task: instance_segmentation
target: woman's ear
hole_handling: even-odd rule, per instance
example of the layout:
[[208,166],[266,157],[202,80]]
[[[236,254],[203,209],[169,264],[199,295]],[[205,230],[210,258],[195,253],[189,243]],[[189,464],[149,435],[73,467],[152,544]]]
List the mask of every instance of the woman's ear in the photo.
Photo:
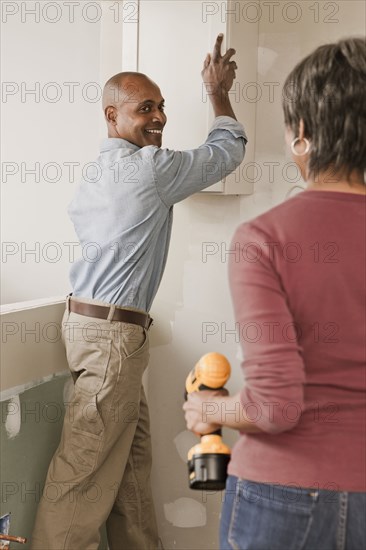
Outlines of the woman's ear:
[[299,134],[298,136],[300,140],[303,140],[305,136],[305,127],[303,119],[300,119],[299,124]]

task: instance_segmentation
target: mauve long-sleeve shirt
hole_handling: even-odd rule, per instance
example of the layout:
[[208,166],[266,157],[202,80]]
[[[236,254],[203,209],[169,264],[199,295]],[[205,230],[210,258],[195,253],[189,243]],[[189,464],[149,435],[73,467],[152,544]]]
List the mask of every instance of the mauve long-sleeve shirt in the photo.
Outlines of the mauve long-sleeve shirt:
[[257,422],[263,433],[242,434],[233,449],[228,473],[248,480],[333,490],[365,491],[366,379],[366,316],[365,312],[366,260],[366,196],[340,192],[307,190],[238,227],[230,247],[238,253],[230,255],[229,275],[236,320],[238,324],[244,357],[242,365],[245,380],[241,393],[241,403],[249,417]]

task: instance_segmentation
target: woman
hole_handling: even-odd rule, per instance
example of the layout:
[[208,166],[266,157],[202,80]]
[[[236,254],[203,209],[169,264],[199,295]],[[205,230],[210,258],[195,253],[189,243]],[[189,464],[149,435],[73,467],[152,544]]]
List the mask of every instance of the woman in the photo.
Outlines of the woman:
[[[229,275],[236,320],[239,324],[244,360],[242,365],[245,381],[243,389],[236,396],[222,396],[208,392],[191,393],[184,406],[188,428],[203,435],[222,425],[239,430],[241,435],[232,452],[220,527],[220,545],[221,549],[280,550],[358,550],[366,547],[364,522],[366,494],[365,477],[365,280],[366,189],[364,177],[366,165],[366,107],[365,103],[366,63],[365,41],[352,38],[320,47],[296,66],[285,82],[283,93],[286,139],[307,186],[306,190],[238,228],[232,242],[240,244],[240,262],[231,255]],[[203,402],[217,404],[209,418],[202,418]]]

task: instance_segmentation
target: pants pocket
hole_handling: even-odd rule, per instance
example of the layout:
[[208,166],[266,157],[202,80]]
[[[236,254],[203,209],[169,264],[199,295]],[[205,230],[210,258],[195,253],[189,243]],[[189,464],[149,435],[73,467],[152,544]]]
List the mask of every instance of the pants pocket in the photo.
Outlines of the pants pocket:
[[51,463],[51,478],[54,480],[65,481],[69,480],[72,483],[79,483],[89,474],[93,471],[97,463],[98,457],[103,444],[105,428],[103,421],[97,406],[97,396],[89,396],[75,389],[73,397],[71,401],[66,408],[64,421],[63,432],[59,447]]
[[245,550],[301,550],[304,546],[312,522],[314,505],[314,501],[305,493],[295,494],[296,489],[284,487],[276,488],[276,486],[240,480],[237,482],[236,495],[233,504],[228,537],[228,541],[233,549]]
[[96,340],[90,340],[80,339],[72,341],[66,341],[66,353],[69,366],[75,385],[75,389],[89,395],[97,395],[100,391],[106,378],[107,370],[111,355],[112,339],[99,338]]
[[136,325],[129,324],[125,324],[125,329],[123,333],[122,344],[122,348],[125,359],[139,358],[144,352],[144,348],[148,347],[148,334],[147,330],[140,326]]

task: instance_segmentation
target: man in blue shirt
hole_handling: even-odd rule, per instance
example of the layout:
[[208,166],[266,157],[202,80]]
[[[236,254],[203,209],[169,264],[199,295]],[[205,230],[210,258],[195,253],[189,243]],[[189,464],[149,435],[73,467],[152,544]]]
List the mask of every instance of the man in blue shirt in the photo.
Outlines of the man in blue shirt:
[[69,210],[84,256],[72,266],[71,275],[73,294],[68,300],[63,322],[63,334],[69,366],[75,383],[73,397],[67,408],[60,445],[51,461],[32,539],[32,548],[48,550],[97,550],[100,539],[100,527],[106,521],[109,550],[155,549],[160,546],[150,486],[151,452],[148,409],[141,380],[149,359],[148,330],[152,322],[149,312],[165,268],[171,232],[174,204],[216,182],[236,168],[244,158],[246,138],[243,127],[236,119],[228,95],[235,77],[236,63],[230,59],[235,52],[232,48],[221,56],[222,35],[218,35],[212,56],[207,54],[202,74],[216,117],[205,144],[193,150],[175,151],[160,148],[166,119],[163,97],[157,85],[141,73],[120,73],[109,80],[104,88],[103,105],[109,136],[103,141],[94,176],[81,182]]

